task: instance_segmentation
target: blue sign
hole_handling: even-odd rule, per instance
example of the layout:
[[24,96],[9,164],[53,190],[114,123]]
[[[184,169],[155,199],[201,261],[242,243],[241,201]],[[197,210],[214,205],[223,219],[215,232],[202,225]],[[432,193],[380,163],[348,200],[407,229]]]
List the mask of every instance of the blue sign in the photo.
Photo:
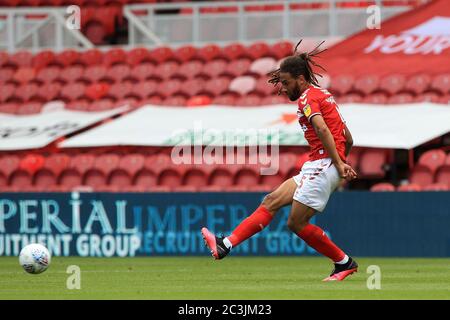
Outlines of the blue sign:
[[[212,232],[228,234],[259,205],[264,195],[260,193],[162,193],[156,194],[134,193],[2,193],[0,197],[0,255],[17,256],[24,245],[36,242],[44,244],[54,256],[97,256],[101,257],[122,256],[208,255],[209,251],[205,247],[199,230],[206,225]],[[354,256],[389,256],[450,257],[450,192],[399,193],[337,192],[331,198],[326,210],[315,217],[312,222],[321,226],[334,241],[345,251]],[[291,207],[285,207],[277,213],[276,217],[268,227],[233,250],[232,255],[317,255],[315,251],[289,230],[286,225]]]

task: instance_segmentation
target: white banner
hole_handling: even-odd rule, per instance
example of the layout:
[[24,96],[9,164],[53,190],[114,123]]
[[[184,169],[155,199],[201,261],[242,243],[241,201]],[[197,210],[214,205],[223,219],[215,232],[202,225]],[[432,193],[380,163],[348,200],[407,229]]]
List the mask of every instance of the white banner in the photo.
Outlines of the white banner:
[[[276,136],[280,145],[307,145],[303,133],[298,123],[296,112],[297,108],[296,104],[252,108],[244,107],[229,107],[213,106],[201,108],[183,108],[146,106],[106,124],[80,134],[62,142],[61,147],[85,147],[123,145],[158,146],[185,145],[253,145],[243,141],[256,133],[260,137],[271,139]],[[341,105],[340,109],[354,138],[355,146],[410,149],[444,134],[450,131],[450,106],[426,103],[416,104],[379,106],[360,104]],[[228,141],[228,133],[239,134],[238,140]]]
[[31,115],[14,115],[0,114],[0,150],[17,150],[42,148],[59,138],[66,135],[79,130],[97,122],[127,110],[128,107],[121,107],[113,110],[98,112],[86,112],[62,110]]

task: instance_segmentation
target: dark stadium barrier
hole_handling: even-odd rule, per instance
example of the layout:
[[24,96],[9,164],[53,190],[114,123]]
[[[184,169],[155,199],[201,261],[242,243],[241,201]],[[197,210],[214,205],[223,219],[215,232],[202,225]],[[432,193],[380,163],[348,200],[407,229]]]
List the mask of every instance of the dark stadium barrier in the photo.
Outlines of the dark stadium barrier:
[[[209,255],[199,231],[203,225],[215,232],[222,232],[226,234],[257,207],[264,195],[260,193],[161,193],[157,194],[135,193],[2,193],[0,197],[0,255],[18,255],[21,248],[28,243],[39,242],[47,246],[54,256],[138,256]],[[405,193],[337,192],[332,197],[325,211],[315,217],[313,222],[322,227],[336,243],[353,256],[407,257],[450,257],[450,192],[416,192]],[[232,255],[292,255],[301,256],[318,255],[287,229],[286,223],[290,208],[286,207],[279,212],[273,222],[262,232],[233,250]]]

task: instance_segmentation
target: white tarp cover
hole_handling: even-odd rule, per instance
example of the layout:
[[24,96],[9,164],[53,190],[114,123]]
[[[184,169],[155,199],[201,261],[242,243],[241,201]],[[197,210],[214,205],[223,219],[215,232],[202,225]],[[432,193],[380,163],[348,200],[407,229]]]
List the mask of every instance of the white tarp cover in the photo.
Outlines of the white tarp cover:
[[90,125],[124,111],[128,108],[122,107],[111,110],[99,112],[85,112],[65,110],[61,110],[31,115],[16,115],[0,114],[0,150],[19,150],[41,148],[46,146],[57,139],[73,132],[75,132]]
[[[279,129],[279,145],[307,145],[297,119],[297,105],[290,105],[259,107],[254,108],[213,106],[201,108],[183,108],[146,106],[113,121],[82,133],[62,142],[61,147],[82,147],[124,145],[163,146],[190,144],[217,145],[217,137],[224,137],[225,133],[238,130],[248,135],[252,134],[251,129],[255,129],[260,136],[270,136]],[[410,149],[444,134],[450,132],[450,106],[427,103],[414,104],[377,106],[364,104],[346,104],[341,106],[340,110],[354,138],[355,146],[368,147]]]

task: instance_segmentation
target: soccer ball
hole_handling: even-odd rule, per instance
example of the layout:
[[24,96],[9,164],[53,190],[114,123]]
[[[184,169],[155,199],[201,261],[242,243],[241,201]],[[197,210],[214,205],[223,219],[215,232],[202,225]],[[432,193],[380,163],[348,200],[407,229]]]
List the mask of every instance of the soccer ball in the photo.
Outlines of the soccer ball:
[[50,253],[46,247],[40,244],[34,243],[36,244],[30,244],[24,247],[21,251],[19,257],[19,263],[27,273],[36,274],[42,273],[49,267],[51,259]]

